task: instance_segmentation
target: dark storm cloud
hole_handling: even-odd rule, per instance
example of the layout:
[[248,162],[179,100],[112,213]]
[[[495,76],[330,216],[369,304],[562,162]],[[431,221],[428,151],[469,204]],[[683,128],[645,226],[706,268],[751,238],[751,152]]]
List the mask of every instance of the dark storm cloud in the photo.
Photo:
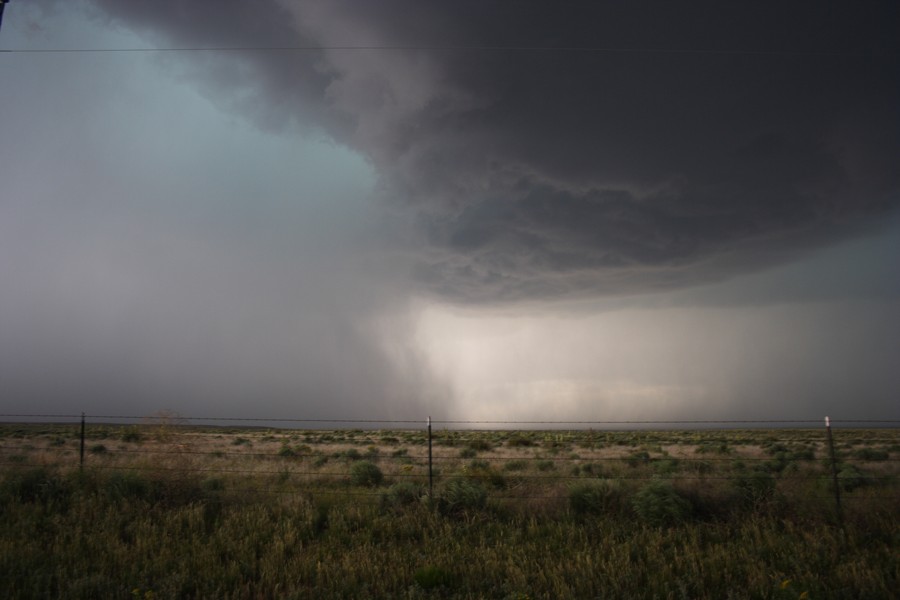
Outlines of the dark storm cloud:
[[277,1],[93,0],[109,17],[176,46],[417,46],[416,50],[207,53],[189,59],[220,101],[240,106],[266,127],[295,122],[322,127],[327,134],[363,153],[377,167],[393,205],[417,226],[418,281],[428,290],[457,301],[489,301],[639,292],[688,286],[791,260],[807,251],[867,230],[900,203],[900,81],[900,44],[892,26],[900,20],[896,2],[766,4],[541,2]]

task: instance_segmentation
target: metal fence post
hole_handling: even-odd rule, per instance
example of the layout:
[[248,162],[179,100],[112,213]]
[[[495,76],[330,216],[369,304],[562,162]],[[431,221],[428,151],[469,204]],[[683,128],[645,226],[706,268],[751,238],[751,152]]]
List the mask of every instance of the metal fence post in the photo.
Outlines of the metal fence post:
[[83,411],[81,415],[80,440],[80,462],[79,467],[81,471],[83,471],[84,461],[85,439],[85,414]]
[[833,485],[835,497],[836,513],[838,525],[843,529],[843,519],[838,476],[837,463],[829,417],[825,416],[825,421],[832,471]]
[[433,467],[432,444],[432,432],[431,417],[429,416],[427,420],[428,450],[428,463],[429,485],[429,501],[433,502],[434,498],[433,489]]

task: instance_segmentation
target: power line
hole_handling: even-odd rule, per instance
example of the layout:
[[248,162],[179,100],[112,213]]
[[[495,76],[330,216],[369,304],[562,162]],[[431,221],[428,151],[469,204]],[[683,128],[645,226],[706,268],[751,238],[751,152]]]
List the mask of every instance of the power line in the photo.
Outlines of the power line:
[[841,57],[871,58],[880,57],[898,57],[897,52],[864,51],[781,50],[725,49],[697,48],[689,49],[634,47],[586,46],[495,45],[298,45],[294,46],[198,46],[142,48],[138,47],[103,48],[18,48],[0,49],[0,53],[15,54],[93,54],[116,53],[166,53],[189,52],[309,52],[332,51],[377,51],[400,52],[408,51],[497,52],[544,52],[673,55],[711,55]]

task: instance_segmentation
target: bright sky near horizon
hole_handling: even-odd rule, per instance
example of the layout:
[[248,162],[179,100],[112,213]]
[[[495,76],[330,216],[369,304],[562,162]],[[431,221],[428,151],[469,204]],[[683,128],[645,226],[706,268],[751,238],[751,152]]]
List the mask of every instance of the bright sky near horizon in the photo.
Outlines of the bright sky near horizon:
[[[165,408],[190,416],[377,419],[592,420],[900,418],[900,83],[893,3],[849,3],[773,16],[766,6],[686,14],[666,3],[635,9],[576,2],[565,13],[551,3],[354,1],[16,0],[5,8],[0,41],[0,54],[0,393],[4,412],[149,414]],[[321,47],[316,51],[31,52],[35,50],[232,47]],[[348,45],[393,49],[333,49]]]

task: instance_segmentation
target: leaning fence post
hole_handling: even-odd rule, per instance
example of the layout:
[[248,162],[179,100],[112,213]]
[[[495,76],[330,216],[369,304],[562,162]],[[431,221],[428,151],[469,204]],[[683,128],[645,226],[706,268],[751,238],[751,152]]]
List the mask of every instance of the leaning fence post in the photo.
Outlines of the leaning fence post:
[[833,483],[835,498],[836,512],[838,524],[843,530],[843,519],[838,476],[837,463],[830,423],[830,419],[826,415],[825,423],[831,463]]
[[433,489],[433,467],[432,444],[432,431],[431,418],[430,415],[427,419],[428,454],[428,464],[429,486],[429,501],[433,502],[434,498]]
[[80,471],[83,471],[84,461],[85,437],[85,414],[83,411],[81,415],[80,438],[80,460],[79,467]]

